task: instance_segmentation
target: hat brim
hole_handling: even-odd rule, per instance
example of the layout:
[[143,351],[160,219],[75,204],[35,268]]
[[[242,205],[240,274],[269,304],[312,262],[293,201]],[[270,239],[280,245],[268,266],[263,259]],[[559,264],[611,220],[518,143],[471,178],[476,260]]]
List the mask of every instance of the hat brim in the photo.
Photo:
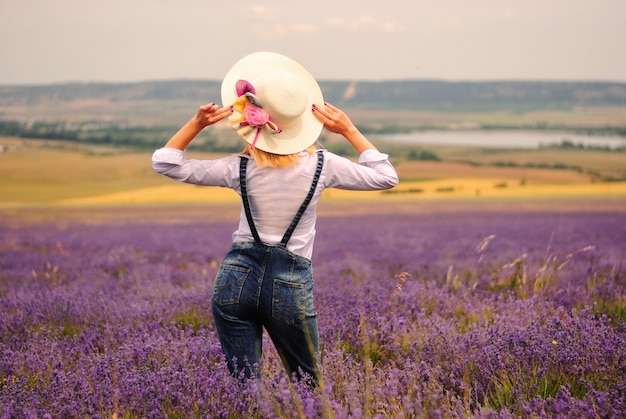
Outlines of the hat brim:
[[[323,97],[322,92],[316,80],[303,66],[291,59],[280,54],[268,52],[256,52],[242,58],[229,70],[223,80],[221,87],[221,99],[224,107],[232,105],[238,97],[236,91],[236,82],[241,79],[249,81],[254,87],[256,81],[268,72],[279,70],[288,72],[297,78],[299,85],[307,96],[307,106],[302,114],[295,122],[287,127],[283,127],[283,131],[274,135],[262,128],[255,143],[255,147],[271,153],[284,155],[297,153],[306,149],[317,141],[324,125],[315,117],[311,111],[313,104],[323,104]],[[255,140],[256,128],[241,138],[250,144]]]

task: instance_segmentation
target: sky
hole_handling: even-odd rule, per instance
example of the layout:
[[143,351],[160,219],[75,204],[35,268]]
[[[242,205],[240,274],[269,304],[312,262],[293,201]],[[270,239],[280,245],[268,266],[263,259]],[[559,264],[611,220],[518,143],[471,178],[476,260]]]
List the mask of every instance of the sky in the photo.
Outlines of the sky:
[[369,80],[434,79],[455,81],[470,80],[517,80],[626,81],[626,0],[279,0],[258,1],[232,0],[0,0],[0,84],[40,84],[70,82],[126,82],[177,79],[221,80],[228,70],[240,58],[254,51],[271,51],[286,55],[299,62],[319,80]]

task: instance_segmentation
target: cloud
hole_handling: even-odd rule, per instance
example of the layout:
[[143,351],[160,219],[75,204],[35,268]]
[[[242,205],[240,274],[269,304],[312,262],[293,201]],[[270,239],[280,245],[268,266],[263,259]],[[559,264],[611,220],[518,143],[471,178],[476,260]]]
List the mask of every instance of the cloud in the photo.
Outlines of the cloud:
[[254,5],[249,8],[254,16],[254,19],[259,19],[267,21],[271,21],[275,20],[275,16],[266,6],[260,5]]
[[367,15],[360,15],[357,20],[358,24],[363,25],[370,25],[375,26],[377,23],[376,19],[371,16]]
[[324,22],[324,26],[335,28],[343,28],[355,31],[364,29],[373,30],[378,30],[390,32],[391,31],[401,31],[405,29],[404,25],[394,20],[382,20],[370,15],[360,15],[351,19],[347,19],[340,17],[335,17],[328,19]]
[[450,17],[442,19],[438,19],[433,22],[433,26],[439,28],[457,28],[463,26],[464,23],[463,20],[457,17]]
[[313,32],[317,30],[317,28],[315,25],[308,23],[303,22],[301,23],[295,23],[291,25],[291,27],[295,32],[304,33]]
[[336,17],[329,19],[324,23],[328,26],[333,27],[342,27],[346,25],[346,23],[344,19]]
[[386,22],[382,22],[381,27],[383,30],[391,32],[403,31],[405,29],[404,25],[394,21],[384,21]]

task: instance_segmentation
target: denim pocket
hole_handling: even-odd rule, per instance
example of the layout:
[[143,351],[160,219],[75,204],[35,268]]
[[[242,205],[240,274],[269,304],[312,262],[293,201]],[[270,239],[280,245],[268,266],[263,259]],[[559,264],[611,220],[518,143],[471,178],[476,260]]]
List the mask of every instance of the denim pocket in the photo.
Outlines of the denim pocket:
[[303,320],[307,317],[316,315],[314,304],[312,288],[302,283],[290,282],[278,279],[274,279],[272,301],[272,317],[288,325],[292,325]]
[[219,270],[215,280],[213,295],[213,300],[220,305],[227,305],[239,303],[240,298],[245,281],[251,269],[232,265],[222,265]]

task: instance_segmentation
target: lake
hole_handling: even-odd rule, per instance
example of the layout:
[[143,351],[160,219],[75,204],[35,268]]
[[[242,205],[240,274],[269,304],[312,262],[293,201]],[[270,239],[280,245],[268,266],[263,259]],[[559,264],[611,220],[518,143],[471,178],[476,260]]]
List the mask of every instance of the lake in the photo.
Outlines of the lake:
[[442,145],[461,146],[507,148],[514,148],[535,149],[544,146],[561,144],[565,140],[577,145],[583,145],[587,147],[607,147],[614,149],[626,146],[626,138],[615,136],[608,136],[577,134],[563,132],[529,131],[467,130],[469,131],[419,131],[403,134],[387,134],[367,135],[371,140],[408,143],[423,145]]

